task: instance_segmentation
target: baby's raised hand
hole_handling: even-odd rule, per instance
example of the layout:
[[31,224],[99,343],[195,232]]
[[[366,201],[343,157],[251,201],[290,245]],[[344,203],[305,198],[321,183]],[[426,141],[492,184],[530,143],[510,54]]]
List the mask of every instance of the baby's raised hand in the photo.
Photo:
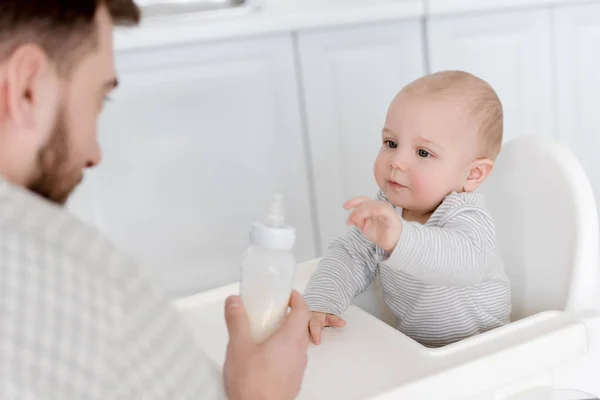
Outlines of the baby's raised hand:
[[392,253],[398,242],[403,228],[402,221],[392,206],[382,201],[375,200],[365,197],[358,197],[348,201],[343,205],[346,210],[354,209],[349,216],[347,223],[350,225],[354,225],[359,228],[365,237],[376,244],[388,253]]
[[321,338],[321,332],[324,327],[333,327],[340,328],[345,326],[346,322],[340,318],[332,314],[323,313],[319,312],[312,312],[312,317],[309,323],[309,330],[313,343],[316,345],[320,344]]

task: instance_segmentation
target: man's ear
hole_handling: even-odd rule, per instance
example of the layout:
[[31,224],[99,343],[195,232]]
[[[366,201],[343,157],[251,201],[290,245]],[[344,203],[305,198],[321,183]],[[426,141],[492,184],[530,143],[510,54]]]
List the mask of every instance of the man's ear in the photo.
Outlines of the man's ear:
[[475,190],[480,184],[484,182],[491,172],[495,163],[492,160],[485,158],[482,159],[478,159],[471,163],[469,173],[463,188],[464,192],[471,192]]
[[2,84],[3,89],[0,93],[3,97],[2,102],[4,104],[3,119],[26,130],[35,130],[36,116],[36,107],[40,102],[41,87],[44,83],[44,78],[48,72],[49,61],[44,51],[38,45],[28,44],[17,48],[5,62],[5,71]]

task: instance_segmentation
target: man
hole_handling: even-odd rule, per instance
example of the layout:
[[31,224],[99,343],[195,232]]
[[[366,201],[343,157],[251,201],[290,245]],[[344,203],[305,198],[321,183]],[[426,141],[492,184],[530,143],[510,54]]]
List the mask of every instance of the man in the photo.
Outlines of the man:
[[60,400],[87,399],[209,399],[227,396],[231,399],[290,399],[298,394],[306,363],[308,310],[300,295],[294,292],[291,301],[292,311],[281,330],[260,346],[252,342],[244,309],[238,296],[227,299],[226,318],[230,336],[223,382],[217,369],[197,347],[193,338],[165,299],[137,274],[131,263],[96,231],[83,225],[60,207],[81,179],[83,169],[99,164],[101,155],[96,138],[96,121],[106,95],[117,85],[113,64],[112,34],[113,24],[133,25],[139,22],[139,11],[132,0],[0,0],[0,395],[1,399],[37,399]]

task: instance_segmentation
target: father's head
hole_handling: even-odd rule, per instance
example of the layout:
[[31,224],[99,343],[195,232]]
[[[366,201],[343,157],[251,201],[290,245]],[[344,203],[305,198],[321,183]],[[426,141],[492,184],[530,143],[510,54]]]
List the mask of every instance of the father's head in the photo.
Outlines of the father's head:
[[101,155],[97,140],[96,123],[106,97],[118,85],[114,69],[112,33],[113,25],[136,25],[139,21],[140,13],[133,0],[0,0],[0,175],[15,184],[23,186],[56,203],[64,204],[71,192],[82,179],[83,170],[99,164]]

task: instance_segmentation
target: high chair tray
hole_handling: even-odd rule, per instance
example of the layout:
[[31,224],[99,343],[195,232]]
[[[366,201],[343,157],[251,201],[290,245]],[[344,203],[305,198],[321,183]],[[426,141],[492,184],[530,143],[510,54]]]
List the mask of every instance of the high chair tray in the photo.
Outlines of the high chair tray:
[[[348,325],[341,329],[328,328],[324,331],[321,345],[309,347],[309,361],[299,399],[428,399],[462,399],[549,367],[563,363],[584,354],[588,348],[585,324],[563,312],[543,313],[496,330],[441,349],[427,349],[358,307],[352,305],[343,316]],[[223,365],[228,337],[224,317],[224,300],[229,295],[238,293],[240,284],[234,284],[179,300],[175,303],[209,357],[219,365]],[[314,267],[299,267],[295,287],[302,291]]]

